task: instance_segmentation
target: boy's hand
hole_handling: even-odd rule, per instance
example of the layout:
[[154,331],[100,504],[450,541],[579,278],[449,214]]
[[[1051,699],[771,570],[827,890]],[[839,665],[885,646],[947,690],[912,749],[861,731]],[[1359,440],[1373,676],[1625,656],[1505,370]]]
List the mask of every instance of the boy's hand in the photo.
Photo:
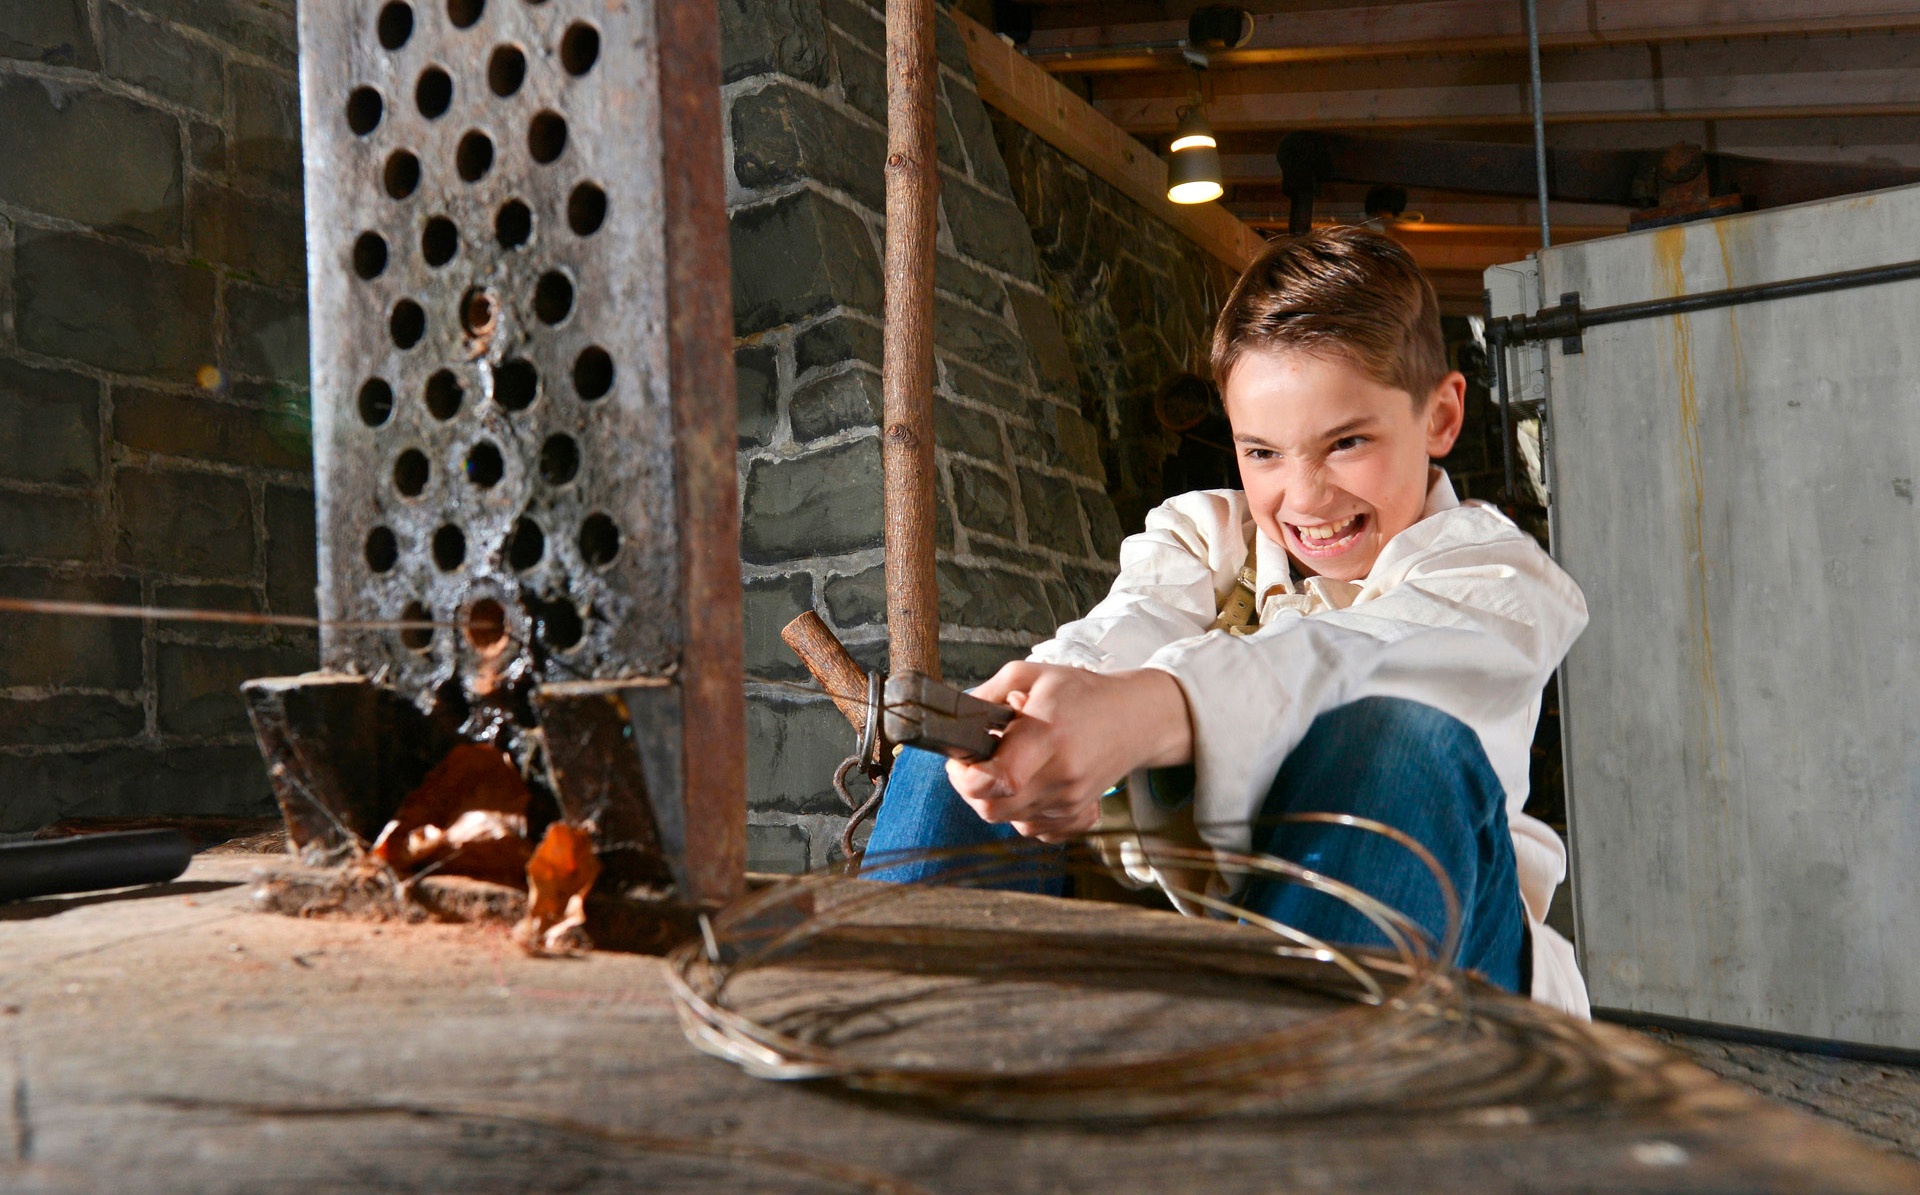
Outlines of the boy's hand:
[[1011,823],[1020,834],[1049,842],[1063,841],[1092,829],[1097,823],[1099,797],[1115,782],[1138,767],[1174,766],[1191,760],[1192,733],[1184,692],[1168,673],[1149,669],[1103,674],[1057,665],[1014,661],[973,692],[982,699],[1005,703],[1021,713],[1008,727],[993,758],[972,765],[950,760],[947,776],[966,803],[988,823]]

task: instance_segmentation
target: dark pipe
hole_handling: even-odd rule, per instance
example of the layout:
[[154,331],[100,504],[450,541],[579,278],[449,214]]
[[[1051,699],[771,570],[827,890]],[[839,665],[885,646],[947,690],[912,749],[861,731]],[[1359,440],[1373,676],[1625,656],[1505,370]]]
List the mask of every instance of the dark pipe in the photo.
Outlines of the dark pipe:
[[1489,358],[1497,378],[1501,427],[1504,486],[1504,500],[1509,507],[1517,506],[1511,423],[1507,349],[1504,337],[1490,337],[1488,341]]
[[190,838],[179,830],[143,830],[86,835],[0,845],[0,902],[164,882],[177,878],[187,867],[194,851]]

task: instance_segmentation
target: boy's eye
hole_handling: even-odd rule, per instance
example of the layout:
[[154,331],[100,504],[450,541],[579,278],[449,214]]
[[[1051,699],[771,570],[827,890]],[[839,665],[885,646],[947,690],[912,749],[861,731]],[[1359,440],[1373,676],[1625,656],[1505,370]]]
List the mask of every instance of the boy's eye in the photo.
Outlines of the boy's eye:
[[1243,459],[1254,461],[1266,461],[1277,459],[1279,454],[1274,450],[1265,448],[1243,447],[1242,452]]
[[1354,435],[1341,438],[1332,445],[1332,451],[1339,452],[1359,447],[1366,442],[1366,436]]

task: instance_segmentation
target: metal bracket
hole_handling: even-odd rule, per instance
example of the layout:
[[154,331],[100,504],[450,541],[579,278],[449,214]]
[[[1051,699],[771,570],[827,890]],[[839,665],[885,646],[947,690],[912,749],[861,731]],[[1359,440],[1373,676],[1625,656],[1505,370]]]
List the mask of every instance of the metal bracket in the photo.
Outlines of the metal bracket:
[[1563,355],[1577,355],[1583,353],[1583,344],[1580,320],[1580,293],[1575,291],[1562,293],[1559,306],[1539,313],[1543,318],[1549,312],[1571,312],[1571,333],[1561,336],[1561,348]]

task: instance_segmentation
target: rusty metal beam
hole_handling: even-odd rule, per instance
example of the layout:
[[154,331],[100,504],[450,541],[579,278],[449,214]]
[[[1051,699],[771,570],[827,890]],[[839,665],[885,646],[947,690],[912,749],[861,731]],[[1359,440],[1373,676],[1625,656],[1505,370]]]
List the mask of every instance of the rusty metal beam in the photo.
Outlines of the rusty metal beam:
[[[1397,56],[1525,51],[1526,39],[1520,5],[1472,0],[1433,0],[1312,7],[1256,2],[1255,32],[1247,46],[1213,55],[1215,66],[1243,66]],[[1593,48],[1626,44],[1661,44],[1703,39],[1744,39],[1782,35],[1920,29],[1920,0],[1829,0],[1817,6],[1786,0],[1612,0],[1598,5],[1586,0],[1540,0],[1541,45],[1546,49]],[[1177,43],[1187,33],[1185,20],[1117,23],[1088,9],[1069,10],[1058,17],[1043,17],[1040,24],[1084,19],[1087,23],[1035,29],[1024,47],[1036,63],[1055,73],[1143,72],[1180,67]]]
[[891,670],[940,676],[938,591],[935,567],[935,486],[932,399],[933,351],[933,283],[938,190],[934,105],[937,67],[933,0],[887,0],[885,12],[888,116],[888,154],[885,169],[885,320],[882,380],[884,415],[882,446],[886,548],[887,619]]

